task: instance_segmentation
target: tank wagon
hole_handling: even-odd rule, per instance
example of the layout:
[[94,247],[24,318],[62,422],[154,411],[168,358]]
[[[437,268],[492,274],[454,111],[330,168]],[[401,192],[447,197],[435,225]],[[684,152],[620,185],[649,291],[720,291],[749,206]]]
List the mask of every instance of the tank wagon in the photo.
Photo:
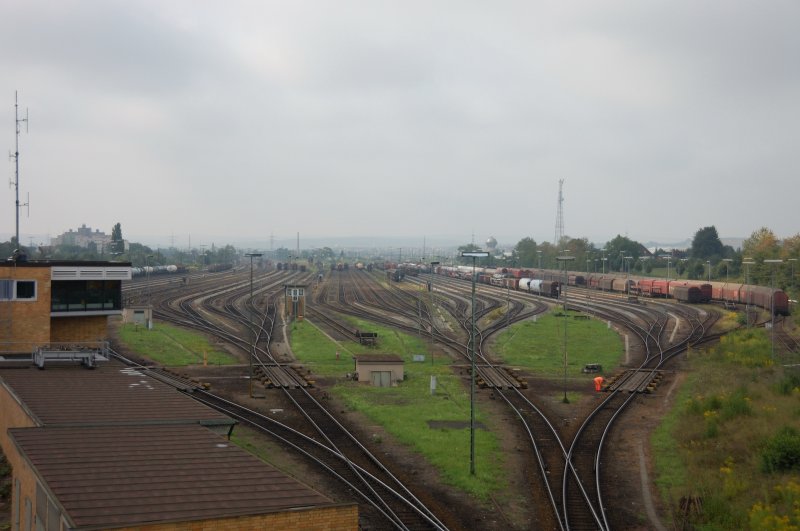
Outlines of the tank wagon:
[[131,267],[131,273],[133,277],[144,275],[148,273],[152,275],[155,274],[163,274],[182,273],[186,272],[186,267],[182,265],[159,265],[155,266],[135,267]]
[[544,280],[532,278],[521,278],[519,281],[519,290],[544,296],[557,298],[559,295],[560,289],[560,283],[557,281]]

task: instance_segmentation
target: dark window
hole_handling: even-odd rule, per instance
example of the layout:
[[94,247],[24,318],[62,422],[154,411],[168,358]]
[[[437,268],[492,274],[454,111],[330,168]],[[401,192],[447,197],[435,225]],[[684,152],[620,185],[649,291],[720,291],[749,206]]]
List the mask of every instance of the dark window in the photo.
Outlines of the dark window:
[[121,280],[92,281],[61,281],[52,283],[51,292],[51,312],[94,311],[121,310]]
[[36,295],[36,286],[35,281],[16,281],[16,299],[34,299]]

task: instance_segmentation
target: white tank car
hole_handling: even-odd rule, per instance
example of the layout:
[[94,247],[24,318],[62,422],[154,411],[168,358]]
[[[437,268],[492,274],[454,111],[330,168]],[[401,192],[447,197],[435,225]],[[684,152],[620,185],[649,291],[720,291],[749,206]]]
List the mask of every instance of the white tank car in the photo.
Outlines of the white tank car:
[[529,290],[530,292],[542,295],[542,294],[549,295],[549,293],[542,293],[542,288],[541,288],[543,281],[544,280],[537,279],[533,279],[530,283]]

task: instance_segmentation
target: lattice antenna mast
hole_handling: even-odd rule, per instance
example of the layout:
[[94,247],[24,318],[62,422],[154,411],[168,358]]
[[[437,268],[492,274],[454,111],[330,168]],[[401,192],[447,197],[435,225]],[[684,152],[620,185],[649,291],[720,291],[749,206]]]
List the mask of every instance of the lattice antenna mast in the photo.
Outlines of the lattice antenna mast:
[[13,159],[15,166],[15,176],[14,181],[10,183],[15,189],[16,221],[16,229],[15,233],[17,246],[21,248],[19,229],[20,206],[29,206],[29,200],[21,204],[19,198],[19,138],[21,130],[21,124],[24,122],[26,126],[26,134],[28,131],[28,109],[26,108],[25,118],[20,118],[19,116],[17,91],[15,91],[15,152],[9,156]]
[[563,205],[563,187],[564,179],[559,179],[559,185],[558,200],[556,220],[555,228],[554,245],[557,247],[564,235]]

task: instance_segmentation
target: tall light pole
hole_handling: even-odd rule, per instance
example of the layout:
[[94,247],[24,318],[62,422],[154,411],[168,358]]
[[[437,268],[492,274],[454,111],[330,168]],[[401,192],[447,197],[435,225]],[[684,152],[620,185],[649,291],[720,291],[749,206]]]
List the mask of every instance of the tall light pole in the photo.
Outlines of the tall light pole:
[[711,280],[711,264],[710,260],[707,260],[706,265],[707,263],[707,268],[708,282],[712,281]]
[[253,387],[252,383],[253,377],[253,367],[252,365],[259,334],[258,331],[258,327],[254,324],[253,313],[253,258],[262,256],[262,253],[246,253],[245,256],[250,258],[250,323],[253,328],[254,338],[252,349],[249,356],[249,397],[253,398]]
[[630,260],[632,260],[633,256],[624,256],[623,258],[625,262],[626,276],[626,290],[625,288],[626,295],[629,295],[629,290],[630,264]]
[[152,310],[151,293],[151,289],[150,276],[152,267],[149,264],[149,259],[153,258],[153,255],[146,255],[145,258],[146,288],[147,292],[147,305],[150,312],[150,317],[147,323],[147,328],[148,330],[152,329]]
[[564,383],[564,390],[563,403],[569,403],[567,395],[567,366],[568,362],[567,349],[567,323],[568,319],[567,308],[567,287],[568,283],[567,268],[567,262],[571,261],[576,258],[572,256],[563,255],[561,256],[557,256],[557,260],[563,262],[564,268],[564,280],[563,284],[564,300]]
[[728,284],[731,278],[731,262],[733,262],[733,258],[723,258],[722,261],[725,262],[725,300],[727,303],[728,297]]
[[542,267],[541,263],[542,257],[542,252],[541,250],[537,250],[538,256],[538,268],[541,269]]
[[771,323],[771,341],[772,347],[771,358],[774,363],[775,357],[775,330],[774,332],[775,316],[774,306],[775,290],[774,286],[775,282],[775,276],[777,265],[784,261],[780,259],[765,259],[764,263],[772,264],[771,296],[770,299]]
[[474,407],[475,385],[475,339],[476,334],[475,323],[475,293],[476,287],[475,276],[476,258],[485,258],[489,256],[488,252],[474,251],[476,252],[462,252],[461,257],[471,257],[473,262],[471,301],[471,317],[470,338],[469,342],[470,346],[471,373],[470,384],[470,474],[475,476],[475,447],[474,432],[475,416]]
[[606,260],[605,253],[606,249],[602,247],[601,252],[603,253],[602,256],[602,273],[604,276],[605,272],[605,264]]
[[[434,332],[434,298],[433,289],[434,271],[434,267],[439,265],[441,261],[431,261],[430,264],[431,268],[429,288],[431,304],[431,339],[433,342]],[[434,352],[435,351],[431,350],[431,358],[432,366],[434,363]]]
[[754,264],[755,262],[750,258],[745,257],[742,263],[746,266],[745,277],[745,283],[747,286],[746,313],[746,317],[747,327],[750,328],[750,296],[752,288],[749,284],[749,266]]

